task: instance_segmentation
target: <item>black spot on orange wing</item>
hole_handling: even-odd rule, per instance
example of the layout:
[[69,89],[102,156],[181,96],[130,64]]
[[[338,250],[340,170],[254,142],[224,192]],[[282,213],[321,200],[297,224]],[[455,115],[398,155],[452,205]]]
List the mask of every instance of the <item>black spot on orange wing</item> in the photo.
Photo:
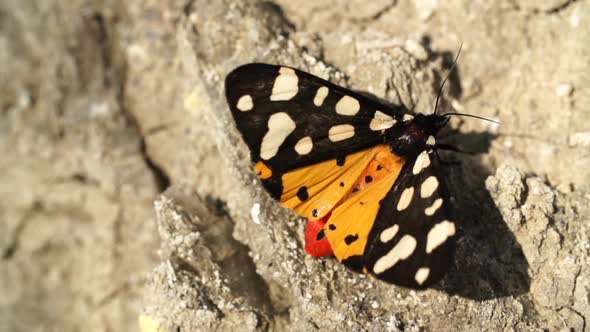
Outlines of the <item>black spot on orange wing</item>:
[[365,176],[365,182],[367,183],[371,183],[373,181],[373,177],[369,175]]
[[328,227],[329,229],[333,231],[334,230],[336,230],[336,226],[334,224],[330,224]]
[[306,186],[301,186],[303,187],[300,187],[296,194],[298,198],[302,201],[307,201],[305,200],[309,199],[309,194]]
[[344,187],[345,183],[344,185],[344,182],[340,182],[339,186],[342,187]]
[[347,235],[344,240],[347,245],[350,245],[357,240],[358,240],[359,237],[358,234],[353,234],[355,235]]
[[383,166],[379,164],[376,169],[377,171],[381,171],[379,170],[383,169]]
[[318,211],[317,209],[313,209],[312,212],[312,216],[317,218],[318,216]]

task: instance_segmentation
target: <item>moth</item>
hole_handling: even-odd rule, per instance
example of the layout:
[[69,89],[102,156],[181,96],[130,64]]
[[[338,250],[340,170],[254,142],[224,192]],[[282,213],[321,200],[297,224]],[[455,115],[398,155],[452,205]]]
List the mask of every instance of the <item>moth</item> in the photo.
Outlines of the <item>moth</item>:
[[365,273],[383,281],[410,288],[421,289],[431,286],[444,275],[452,261],[457,228],[450,216],[449,196],[441,175],[441,163],[437,155],[437,135],[454,113],[413,115],[404,106],[389,106],[310,74],[287,66],[252,63],[240,66],[227,75],[225,82],[226,98],[237,127],[249,149],[254,168],[263,185],[273,198],[308,220],[305,237],[306,251],[314,257],[333,256],[350,269]]

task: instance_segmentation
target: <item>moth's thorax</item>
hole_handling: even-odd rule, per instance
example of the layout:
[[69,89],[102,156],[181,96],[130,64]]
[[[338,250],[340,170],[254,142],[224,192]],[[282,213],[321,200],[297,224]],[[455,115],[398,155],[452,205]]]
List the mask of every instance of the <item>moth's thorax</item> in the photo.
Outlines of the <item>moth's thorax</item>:
[[448,122],[447,118],[434,114],[427,115],[417,114],[412,120],[405,122],[400,130],[392,134],[388,140],[393,150],[397,155],[410,157],[418,154],[430,146],[435,144],[434,138],[440,129]]

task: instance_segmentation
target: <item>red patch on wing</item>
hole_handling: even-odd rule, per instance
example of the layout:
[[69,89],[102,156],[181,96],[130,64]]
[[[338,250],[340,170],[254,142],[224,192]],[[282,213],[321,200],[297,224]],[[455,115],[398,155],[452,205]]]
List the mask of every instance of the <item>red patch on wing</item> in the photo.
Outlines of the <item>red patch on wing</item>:
[[324,233],[324,226],[332,213],[330,213],[320,219],[315,221],[308,221],[305,233],[305,238],[306,244],[305,249],[307,253],[316,258],[320,257],[329,256],[333,256],[333,252],[330,244],[327,238]]

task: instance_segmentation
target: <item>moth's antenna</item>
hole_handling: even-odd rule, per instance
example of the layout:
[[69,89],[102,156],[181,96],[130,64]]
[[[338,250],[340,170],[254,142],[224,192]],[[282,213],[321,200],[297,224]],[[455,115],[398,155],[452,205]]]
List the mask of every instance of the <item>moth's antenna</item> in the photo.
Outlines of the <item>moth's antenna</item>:
[[487,121],[498,124],[502,124],[500,122],[487,118],[469,114],[461,113],[446,113],[441,116],[459,116],[470,117],[479,119]]
[[[457,63],[459,56],[461,52],[463,43],[461,42],[459,49],[453,62],[451,67],[447,73],[439,89],[435,104],[434,113],[436,116],[437,114],[439,100],[443,90],[444,86],[454,69]],[[500,122],[480,116],[462,113],[446,113],[441,116],[460,116],[476,118],[482,120],[488,121],[493,123],[500,124]]]
[[459,49],[453,62],[451,67],[447,73],[439,89],[436,100],[435,104],[434,113],[436,116],[440,96],[441,96],[444,86],[449,77],[456,65],[462,48],[463,42],[461,42]]

